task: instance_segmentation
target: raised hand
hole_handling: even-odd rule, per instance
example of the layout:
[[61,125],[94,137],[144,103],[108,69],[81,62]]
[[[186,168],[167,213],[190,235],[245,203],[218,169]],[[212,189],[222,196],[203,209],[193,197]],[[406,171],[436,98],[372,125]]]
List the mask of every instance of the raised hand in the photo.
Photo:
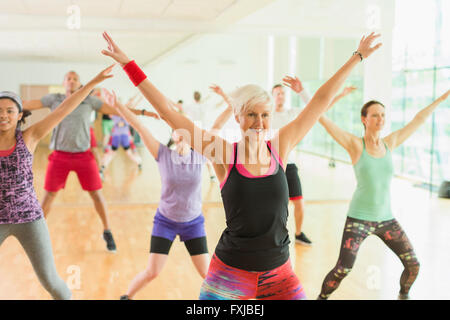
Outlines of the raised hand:
[[374,51],[381,47],[382,43],[378,43],[378,44],[372,47],[373,42],[376,38],[380,37],[380,34],[375,34],[373,31],[369,36],[365,37],[364,35],[360,41],[357,51],[365,58],[369,57]]
[[[141,101],[142,100],[142,96],[140,96],[139,98],[137,93],[134,97],[130,98],[126,104],[125,105],[126,108],[131,109],[135,108]],[[143,114],[140,115],[142,115],[155,118],[159,120],[160,118],[158,114],[153,112],[152,112],[142,109],[143,110]]]
[[134,100],[134,105],[136,106],[141,103],[141,102],[143,98],[142,96],[139,96],[135,102]]
[[450,90],[446,90],[448,91],[446,92],[437,99],[438,100],[442,102],[446,100],[449,96],[450,94]]
[[[123,113],[124,109],[128,109],[133,110],[128,104],[129,104],[131,100],[131,103],[135,103],[134,99],[138,96],[137,95],[130,99],[128,103],[124,106],[123,104],[118,101],[117,96],[114,90],[110,91],[104,88],[102,90],[102,95],[107,103],[116,109],[119,113],[119,114],[123,115]],[[144,110],[143,114],[139,114],[146,116],[155,118],[159,120],[160,118],[158,114]],[[139,99],[136,103],[139,102]]]
[[137,106],[140,102],[142,99],[142,97],[139,97],[136,101],[136,97],[137,98],[139,94],[136,94],[135,96],[129,99],[125,105],[125,106],[129,108],[133,108]]
[[53,111],[43,119],[32,125],[25,131],[29,138],[24,137],[27,141],[27,145],[30,151],[34,152],[37,143],[52,130],[69,114],[79,106],[95,87],[97,85],[106,79],[113,77],[111,71],[115,64],[114,64],[103,70],[85,85],[80,88],[68,97]]
[[298,94],[299,93],[304,89],[300,80],[296,77],[294,78],[289,76],[285,76],[283,79],[283,84],[291,89]]
[[217,84],[212,84],[209,88],[217,94],[223,97],[225,95],[223,91],[220,86],[216,85]]
[[152,117],[159,120],[160,118],[158,114],[156,113],[145,110],[144,112],[144,116]]
[[101,53],[112,58],[123,66],[127,64],[130,60],[126,55],[117,45],[112,39],[107,32],[103,32],[103,37],[106,41],[108,45],[108,50],[102,50]]
[[115,92],[113,91],[112,93],[108,90],[106,88],[102,88],[101,91],[101,95],[102,97],[108,105],[109,105],[116,108],[117,106],[116,101],[117,103],[117,98]]
[[342,97],[347,95],[356,90],[357,90],[357,87],[351,86],[347,87],[345,87],[342,92],[341,95]]
[[91,81],[95,83],[100,83],[106,79],[114,77],[112,76],[114,75],[110,74],[113,68],[116,64],[114,62],[114,64],[101,71],[98,75],[94,77]]
[[223,91],[221,87],[215,84],[214,84],[210,86],[210,89],[216,93],[217,94],[221,96],[227,104],[229,108],[232,108],[232,106],[231,102],[229,98]]

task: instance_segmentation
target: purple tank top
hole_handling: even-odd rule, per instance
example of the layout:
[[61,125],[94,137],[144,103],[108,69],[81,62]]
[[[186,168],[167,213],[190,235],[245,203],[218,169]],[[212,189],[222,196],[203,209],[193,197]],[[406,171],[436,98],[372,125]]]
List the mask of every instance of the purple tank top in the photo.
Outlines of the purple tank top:
[[0,224],[18,224],[32,222],[37,220],[43,217],[43,213],[35,193],[33,183],[33,177],[32,168],[33,156],[29,151],[24,142],[21,130],[16,130],[16,138],[17,142],[14,150],[10,155],[6,156],[0,157]]
[[111,117],[112,121],[113,119],[114,125],[111,132],[111,134],[112,136],[129,135],[130,132],[129,125],[126,121],[126,120],[119,116],[113,115]]
[[160,173],[162,187],[160,200],[158,210],[162,215],[171,220],[177,222],[186,222],[191,221],[202,214],[201,184],[202,180],[202,168],[206,160],[202,155],[192,150],[189,154],[182,156],[175,151],[170,149],[164,145],[160,144],[159,148],[157,161]]

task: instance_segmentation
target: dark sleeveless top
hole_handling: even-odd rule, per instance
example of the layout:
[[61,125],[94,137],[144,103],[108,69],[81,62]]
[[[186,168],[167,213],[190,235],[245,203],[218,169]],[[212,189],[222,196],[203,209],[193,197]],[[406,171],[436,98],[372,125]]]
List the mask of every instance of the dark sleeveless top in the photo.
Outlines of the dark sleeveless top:
[[277,160],[277,167],[272,175],[252,178],[246,177],[239,173],[236,167],[237,159],[237,144],[234,144],[234,162],[227,179],[221,190],[221,194],[226,215],[226,228],[222,234],[215,251],[219,259],[229,266],[248,271],[264,271],[274,269],[284,264],[289,258],[289,237],[286,225],[288,216],[288,186],[285,173],[271,150],[270,145],[267,145],[272,157]]

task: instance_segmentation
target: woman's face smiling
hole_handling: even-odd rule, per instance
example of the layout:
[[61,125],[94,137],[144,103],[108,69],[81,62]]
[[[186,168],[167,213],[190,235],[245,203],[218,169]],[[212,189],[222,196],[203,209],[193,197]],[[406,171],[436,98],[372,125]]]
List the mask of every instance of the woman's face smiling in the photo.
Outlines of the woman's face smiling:
[[17,126],[18,121],[22,118],[23,113],[19,113],[18,107],[13,100],[7,99],[0,99],[0,131],[7,131],[12,129],[15,130]]
[[368,108],[366,117],[362,116],[361,120],[365,126],[366,130],[371,131],[380,131],[383,129],[385,122],[385,109],[382,105],[378,104],[373,104]]
[[256,140],[264,139],[267,132],[270,128],[271,122],[271,107],[266,104],[261,103],[253,106],[252,107],[242,111],[239,115],[236,116],[236,121],[239,123],[242,134]]

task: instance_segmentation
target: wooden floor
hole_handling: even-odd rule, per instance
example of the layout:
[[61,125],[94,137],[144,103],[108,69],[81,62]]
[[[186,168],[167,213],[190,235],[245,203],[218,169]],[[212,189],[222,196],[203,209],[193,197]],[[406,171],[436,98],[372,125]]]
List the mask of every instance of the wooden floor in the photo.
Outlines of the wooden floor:
[[[160,181],[157,166],[146,150],[139,149],[144,161],[144,170],[140,174],[129,159],[120,151],[107,170],[103,191],[108,204],[109,218],[118,249],[116,254],[107,253],[102,236],[102,227],[88,195],[82,191],[75,174],[71,173],[65,189],[59,193],[47,222],[49,227],[57,269],[60,275],[72,288],[75,299],[116,299],[126,292],[129,283],[135,275],[146,267],[153,218],[160,196]],[[356,184],[352,168],[347,165],[338,163],[336,169],[329,169],[327,160],[300,153],[297,157],[306,205],[306,214],[303,229],[313,242],[313,247],[308,247],[292,244],[291,253],[296,272],[302,283],[309,299],[315,299],[320,291],[323,279],[336,262],[348,204]],[[392,204],[395,215],[402,225],[413,244],[421,264],[420,274],[411,291],[411,299],[450,299],[450,278],[447,273],[450,262],[450,201],[431,197],[427,191],[413,187],[411,182],[394,178],[392,189]],[[396,256],[375,237],[369,237],[363,244],[352,272],[330,299],[396,299],[402,266]],[[196,271],[183,244],[177,239],[172,247],[166,267],[156,279],[136,295],[135,299],[197,299],[202,280]],[[28,259],[16,239],[9,237],[0,248],[0,299],[51,299],[40,285]],[[218,184],[210,182],[205,169],[203,184],[204,211],[209,250],[213,252],[225,224],[225,218]],[[34,165],[35,183],[38,198],[42,200],[44,176],[49,151],[41,146],[36,152]],[[288,227],[293,231],[292,213]]]

